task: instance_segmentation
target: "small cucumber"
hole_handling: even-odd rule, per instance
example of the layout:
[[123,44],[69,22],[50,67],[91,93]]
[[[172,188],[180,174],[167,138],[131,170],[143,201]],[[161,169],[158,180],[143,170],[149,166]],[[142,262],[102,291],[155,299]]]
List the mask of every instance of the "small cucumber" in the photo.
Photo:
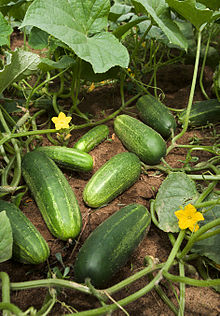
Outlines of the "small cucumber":
[[130,204],[116,212],[96,228],[85,241],[76,258],[74,269],[74,275],[77,282],[83,283],[86,278],[90,278],[93,285],[98,288],[106,287],[108,282],[120,268],[124,266],[130,257],[132,253],[137,247],[146,234],[150,227],[151,217],[147,208],[142,205],[136,204]]
[[0,212],[5,211],[8,218],[10,222],[12,231],[13,239],[13,258],[19,262],[27,264],[38,264],[42,263],[48,259],[50,252],[48,245],[43,237],[40,233],[28,218],[24,214],[21,210],[12,203],[7,202],[0,199]]
[[150,127],[145,124],[137,119],[127,115],[123,114],[116,117],[114,124],[114,129],[116,134],[119,138],[123,144],[129,151],[133,152],[145,163],[150,165],[154,165],[159,163],[162,157],[166,155],[166,144],[164,140],[159,133],[158,133]]
[[[194,103],[192,106],[189,117],[189,126],[196,126],[200,127],[209,123],[216,123],[220,121],[220,102],[216,99],[211,99],[209,100],[199,101]],[[179,119],[180,123],[183,123],[185,118],[186,113],[186,109],[180,114]]]
[[94,208],[102,206],[113,200],[113,199],[119,195],[136,182],[140,175],[141,171],[141,163],[139,159],[135,154],[127,152],[123,152],[118,154],[114,156],[101,167],[92,177],[88,182],[85,187],[83,193],[83,198],[85,203],[89,206]]
[[23,158],[22,163],[22,170],[23,176],[34,197],[37,204],[47,226],[51,233],[56,237],[62,240],[67,240],[71,238],[75,238],[80,232],[82,223],[81,215],[78,202],[73,191],[64,175],[59,168],[45,153],[36,150],[26,154]]
[[176,127],[176,122],[174,117],[171,113],[166,106],[157,99],[154,97],[150,95],[144,95],[137,100],[136,106],[138,110],[141,120],[146,124],[158,132],[164,139],[168,139],[170,137],[172,130],[175,131]]
[[38,151],[44,152],[45,154],[53,160],[61,167],[63,167],[71,170],[84,172],[91,171],[93,168],[93,160],[92,156],[78,149],[65,147],[63,146],[43,146],[36,149]]
[[75,144],[73,148],[79,149],[85,152],[88,152],[95,148],[95,147],[105,139],[108,137],[109,133],[109,129],[107,125],[98,125],[90,130],[81,137]]

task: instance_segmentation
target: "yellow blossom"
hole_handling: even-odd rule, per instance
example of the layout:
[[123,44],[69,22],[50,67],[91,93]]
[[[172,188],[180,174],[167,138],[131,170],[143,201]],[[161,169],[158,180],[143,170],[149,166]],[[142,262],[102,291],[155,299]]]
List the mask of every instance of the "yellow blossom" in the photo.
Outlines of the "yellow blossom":
[[175,212],[175,214],[179,221],[178,224],[181,230],[188,228],[193,232],[195,232],[199,229],[199,225],[196,223],[199,221],[204,220],[202,213],[198,212],[194,206],[190,204],[187,204],[184,208]]
[[88,89],[88,92],[92,92],[95,88],[95,85],[93,81],[92,83]]
[[63,112],[60,112],[58,116],[59,117],[54,117],[53,116],[52,121],[55,125],[56,130],[65,129],[69,128],[69,122],[70,122],[72,118],[71,117],[67,117]]

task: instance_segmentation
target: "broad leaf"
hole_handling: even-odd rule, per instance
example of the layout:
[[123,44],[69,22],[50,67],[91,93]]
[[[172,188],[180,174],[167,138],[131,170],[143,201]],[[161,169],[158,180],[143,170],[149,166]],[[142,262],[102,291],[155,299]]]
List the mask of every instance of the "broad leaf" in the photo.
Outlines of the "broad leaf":
[[[220,234],[217,234],[213,236],[203,240],[196,242],[191,250],[193,252],[200,254],[201,256],[205,256],[212,260],[217,264],[220,265]],[[200,221],[200,226],[202,226],[214,220],[215,219],[220,217],[220,205],[216,205],[210,210],[204,213],[204,216],[205,220],[201,222]],[[207,201],[208,200],[210,200],[219,198],[219,196],[212,194],[208,197]],[[218,227],[211,228],[208,232],[214,231],[220,228]],[[199,210],[200,212],[203,210]]]
[[199,0],[197,1],[203,4],[207,6],[205,7],[207,7],[213,10],[217,10],[220,9],[220,1],[218,0]]
[[14,52],[12,52],[11,60],[10,61],[0,73],[0,93],[1,93],[14,82],[18,81],[27,76],[33,73],[38,70],[38,65],[40,61],[40,57],[36,54],[19,49]]
[[8,218],[5,211],[1,211],[3,212],[0,212],[0,228],[1,226],[0,233],[0,262],[3,262],[11,258],[12,254],[12,250],[13,240],[11,226]]
[[38,49],[40,50],[46,48],[48,45],[49,34],[35,27],[34,26],[31,30],[28,40],[28,44],[34,49]]
[[168,175],[161,185],[157,194],[154,205],[155,210],[158,217],[159,228],[166,232],[178,232],[179,230],[178,222],[177,218],[174,213],[176,211],[187,204],[194,202],[198,196],[198,191],[197,193],[195,182],[190,179],[185,173],[181,172],[176,172]]
[[10,46],[10,39],[9,37],[13,31],[12,27],[10,26],[6,20],[1,12],[0,13],[0,46],[6,45]]
[[195,0],[187,0],[183,1],[173,0],[166,0],[169,6],[177,12],[187,20],[189,21],[199,30],[202,25],[207,23],[210,22],[213,14],[213,11],[210,10],[206,8],[200,8],[197,4]]
[[67,68],[71,66],[75,63],[75,61],[72,57],[65,55],[63,56],[62,56],[60,60],[55,62],[56,61],[51,60],[47,58],[42,58],[40,63],[38,67],[44,71],[48,71],[54,69],[63,69]]
[[107,32],[107,20],[110,8],[110,0],[79,0],[65,0],[61,1],[57,0],[35,0],[30,6],[26,14],[21,27],[32,25],[52,35],[64,43],[75,52],[75,54],[84,60],[92,64],[95,73],[100,73],[105,72],[112,67],[118,65],[122,67],[127,67],[129,62],[129,57],[127,49],[115,38],[113,34]]
[[187,42],[182,33],[181,32],[178,27],[171,18],[168,5],[166,4],[165,0],[134,0],[133,2],[137,10],[141,13],[148,13],[156,24],[158,25],[167,37],[171,43],[185,50],[187,50]]

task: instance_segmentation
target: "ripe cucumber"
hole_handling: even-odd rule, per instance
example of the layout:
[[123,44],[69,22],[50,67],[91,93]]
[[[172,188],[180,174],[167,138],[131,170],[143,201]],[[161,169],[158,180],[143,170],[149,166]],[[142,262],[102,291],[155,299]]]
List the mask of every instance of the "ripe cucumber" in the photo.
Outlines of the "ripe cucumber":
[[75,143],[74,148],[79,149],[85,152],[89,152],[90,151],[94,148],[106,138],[108,137],[109,133],[109,129],[107,125],[102,125],[104,124],[100,125],[99,125],[93,128],[86,133]]
[[92,177],[88,182],[84,189],[83,194],[83,198],[85,203],[89,206],[94,208],[102,206],[113,200],[113,199],[119,195],[136,182],[140,175],[141,171],[141,163],[139,159],[135,154],[127,152],[123,152],[118,154],[114,156],[101,167]]
[[19,208],[12,203],[7,202],[0,199],[0,212],[5,211],[8,218],[10,222],[12,231],[13,239],[13,258],[18,261],[22,263],[29,264],[39,264],[47,260],[49,256],[50,252],[48,245],[43,237],[40,233],[28,218],[24,214]]
[[137,247],[149,229],[150,227],[151,217],[147,208],[142,205],[136,204],[130,204],[116,212],[96,228],[85,241],[77,256],[74,267],[74,273],[76,281],[82,283],[84,282],[86,278],[90,278],[93,285],[98,288],[106,287],[107,283],[120,268],[125,265],[132,253]]
[[159,163],[162,157],[166,155],[166,144],[164,140],[159,133],[158,133],[150,127],[145,124],[137,119],[127,115],[123,114],[116,117],[114,124],[114,129],[116,134],[119,138],[123,144],[129,151],[133,152],[145,163],[150,165],[154,165]]
[[56,237],[62,240],[66,240],[70,238],[75,238],[80,232],[82,223],[80,210],[79,207],[78,202],[73,191],[64,175],[59,168],[45,153],[36,150],[26,154],[22,161],[22,170],[23,176],[34,197],[37,204],[47,226],[51,233]]
[[53,160],[61,167],[62,167],[76,171],[87,172],[87,171],[91,171],[93,168],[93,160],[92,156],[78,149],[65,147],[63,146],[43,146],[36,149],[38,151],[44,152],[45,154]]
[[176,128],[176,122],[174,117],[165,105],[158,100],[154,97],[150,95],[144,95],[137,100],[136,106],[138,110],[139,114],[140,117],[143,122],[155,130],[165,139],[169,138],[173,129],[174,132]]
[[[199,101],[194,103],[192,106],[189,117],[189,126],[201,126],[205,125],[209,123],[216,123],[220,121],[220,102],[216,99],[211,99],[209,100]],[[186,109],[180,114],[179,118],[179,122],[183,123],[185,118],[186,113]]]

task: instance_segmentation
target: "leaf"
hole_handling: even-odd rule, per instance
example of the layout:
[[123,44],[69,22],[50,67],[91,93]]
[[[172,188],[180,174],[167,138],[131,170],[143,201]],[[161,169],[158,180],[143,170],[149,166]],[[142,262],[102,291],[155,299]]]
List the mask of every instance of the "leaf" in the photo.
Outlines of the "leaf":
[[[220,264],[220,234],[218,234],[203,240],[196,242],[193,246],[191,250],[191,252],[193,252],[202,255],[200,256],[205,256],[212,260],[217,264]],[[203,213],[205,220],[199,223],[199,226],[203,227],[202,226],[214,220],[215,219],[220,217],[220,205],[215,205],[211,210],[206,212],[204,214]],[[210,200],[214,200],[220,197],[216,194],[211,194],[206,200],[206,201]],[[219,225],[217,228],[217,226],[207,231],[210,232],[219,229]],[[201,212],[204,210],[200,209],[199,211]]]
[[171,18],[168,5],[165,2],[165,0],[133,0],[133,2],[136,8],[140,13],[144,13],[147,12],[151,16],[154,21],[161,29],[165,34],[171,43],[185,50],[187,50],[187,40],[186,40],[181,32],[178,27]]
[[48,42],[49,34],[35,27],[34,26],[31,30],[28,40],[28,44],[34,49],[38,49],[40,50],[46,48],[48,46]]
[[181,172],[175,172],[168,175],[161,185],[158,192],[155,200],[154,207],[158,217],[159,227],[162,230],[166,232],[178,232],[179,230],[178,222],[177,218],[174,213],[176,211],[181,207],[183,207],[187,204],[194,202],[198,196],[198,191],[197,193],[195,182],[190,179],[185,173]]
[[218,0],[199,0],[197,1],[203,4],[207,6],[205,7],[207,7],[213,10],[218,10],[220,7],[220,1]]
[[213,14],[213,11],[210,10],[206,8],[202,8],[198,7],[196,1],[194,0],[187,0],[183,1],[173,0],[166,0],[166,1],[171,8],[175,10],[187,20],[191,22],[196,28],[198,31],[202,25],[206,23],[210,22]]
[[61,1],[57,0],[35,0],[30,6],[27,11],[21,27],[32,25],[52,35],[67,45],[82,59],[92,64],[95,73],[100,73],[105,72],[112,67],[118,65],[122,67],[127,67],[129,63],[129,55],[127,49],[116,39],[114,35],[106,31],[107,29],[108,16],[110,8],[110,0],[65,0]]
[[60,60],[55,62],[56,61],[51,60],[47,58],[42,58],[40,63],[38,67],[42,70],[44,71],[48,71],[54,69],[63,69],[67,68],[71,66],[75,63],[75,61],[72,57],[65,55],[63,56],[62,56]]
[[10,26],[6,20],[1,12],[0,13],[0,46],[6,45],[10,46],[10,39],[9,37],[13,31],[12,27]]
[[3,212],[0,212],[0,227],[1,225],[0,234],[0,262],[2,262],[6,261],[12,257],[12,250],[13,240],[11,226],[8,218],[5,211],[1,211]]
[[0,71],[0,93],[1,93],[14,82],[18,81],[27,76],[33,73],[38,70],[38,65],[40,61],[40,57],[36,54],[19,49],[12,53],[10,62],[5,66],[3,70]]

